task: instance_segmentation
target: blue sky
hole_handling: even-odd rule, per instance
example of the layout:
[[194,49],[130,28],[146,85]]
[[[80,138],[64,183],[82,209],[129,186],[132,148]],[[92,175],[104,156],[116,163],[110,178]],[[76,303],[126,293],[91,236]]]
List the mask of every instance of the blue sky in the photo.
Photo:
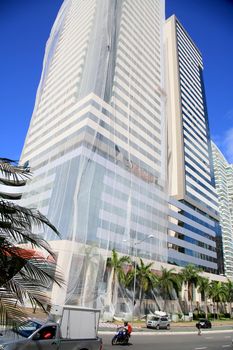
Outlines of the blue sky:
[[[0,156],[7,157],[13,159],[19,159],[29,124],[34,104],[36,92],[40,77],[46,41],[59,8],[63,0],[0,0],[0,31],[1,35],[0,76],[0,106],[1,128]],[[166,17],[175,13],[202,53],[204,64],[204,75],[211,136],[218,145],[229,162],[233,162],[233,0],[166,0]]]

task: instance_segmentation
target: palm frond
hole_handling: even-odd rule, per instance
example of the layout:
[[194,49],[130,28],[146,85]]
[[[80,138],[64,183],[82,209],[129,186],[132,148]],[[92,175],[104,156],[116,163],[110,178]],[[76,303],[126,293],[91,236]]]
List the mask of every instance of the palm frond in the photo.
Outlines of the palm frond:
[[58,236],[59,233],[55,226],[42,214],[38,210],[26,208],[7,201],[0,200],[0,229],[1,227],[5,228],[6,224],[12,225],[14,227],[19,227],[29,230],[31,229],[33,224],[39,226],[37,227],[46,226],[50,227]]
[[24,309],[24,308],[19,305],[18,306],[18,301],[14,294],[6,290],[7,289],[0,288],[0,324],[3,325],[13,326],[18,324],[26,320],[27,319],[27,315]]
[[[33,305],[37,305],[44,309],[44,306],[50,304],[49,292],[53,282],[62,287],[64,282],[55,260],[56,256],[47,242],[39,235],[32,232],[34,227],[38,228],[47,226],[59,237],[59,233],[55,226],[43,215],[38,211],[34,209],[29,209],[3,199],[12,198],[2,192],[0,200],[0,325],[9,325],[21,322],[27,317],[24,307],[25,300]],[[22,186],[26,184],[26,180],[31,176],[30,170],[25,162],[24,167],[19,166],[16,162],[6,158],[0,158],[0,183],[6,186]]]
[[107,265],[108,267],[112,267],[117,269],[121,269],[124,263],[130,263],[131,260],[129,256],[123,256],[119,257],[117,252],[116,249],[113,249],[112,251],[112,255],[107,260]]
[[0,173],[2,173],[6,178],[11,179],[15,182],[19,182],[23,179],[28,178],[32,175],[31,174],[28,168],[24,168],[24,167],[18,165],[16,161],[8,159],[9,158],[0,158]]
[[52,287],[52,283],[54,282],[60,286],[64,285],[64,282],[60,272],[57,268],[55,263],[49,262],[45,262],[42,258],[39,262],[37,258],[35,261],[28,261],[27,263],[15,276],[5,283],[1,290],[6,290],[9,294],[13,296],[16,301],[23,307],[25,300],[29,301],[31,305],[37,305],[45,311],[44,306],[51,305],[51,301],[48,293],[48,289]]
[[121,265],[125,263],[130,263],[131,261],[130,257],[128,256],[122,256],[121,258],[120,256],[119,263]]
[[13,180],[4,178],[0,178],[0,184],[7,185],[5,186],[18,187],[25,186],[27,181],[23,179],[24,180],[20,180],[16,182]]
[[132,287],[133,279],[134,281],[135,274],[134,270],[132,270],[128,271],[125,275],[124,280],[124,285],[127,287]]
[[63,283],[63,280],[59,271],[57,268],[56,262],[51,255],[46,259],[42,252],[26,249],[22,249],[18,247],[5,247],[1,248],[0,263],[1,272],[0,279],[0,286],[1,286],[18,273],[30,276],[30,278],[39,279],[42,281],[42,285],[47,285],[52,282],[57,283],[60,287]]
[[[47,252],[54,257],[54,253],[52,249],[46,240],[39,235],[37,234],[32,233],[29,231],[24,230],[20,228],[15,227],[11,227],[9,228],[5,228],[3,231],[0,227],[0,241],[1,243],[4,239],[5,244],[9,243],[9,247],[10,247],[14,244],[25,244],[25,242],[28,246],[24,249],[30,249],[30,246],[32,249],[37,248],[41,249]],[[21,246],[23,250],[23,246],[21,245]]]
[[49,296],[47,292],[47,289],[45,285],[43,286],[41,285],[41,281],[27,279],[25,278],[21,278],[20,276],[16,276],[5,285],[6,289],[12,293],[20,304],[20,305],[24,305],[25,300],[28,300],[31,304],[32,305],[36,305],[44,308],[45,305],[51,305],[51,301]]

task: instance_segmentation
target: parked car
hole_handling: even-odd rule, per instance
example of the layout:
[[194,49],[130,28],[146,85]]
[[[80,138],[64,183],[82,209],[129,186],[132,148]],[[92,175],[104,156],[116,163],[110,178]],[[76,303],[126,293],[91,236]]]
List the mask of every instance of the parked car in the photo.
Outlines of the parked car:
[[201,328],[212,328],[212,326],[211,322],[207,319],[201,319],[197,322],[199,323]]
[[151,316],[147,321],[147,328],[160,329],[170,329],[170,321],[167,316]]

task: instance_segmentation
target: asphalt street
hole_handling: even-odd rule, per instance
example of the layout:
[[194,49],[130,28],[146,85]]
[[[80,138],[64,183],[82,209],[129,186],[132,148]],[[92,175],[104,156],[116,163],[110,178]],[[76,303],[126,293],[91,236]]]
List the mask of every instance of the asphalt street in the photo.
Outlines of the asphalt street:
[[132,342],[128,345],[120,346],[122,345],[111,345],[111,340],[114,334],[114,332],[111,334],[100,334],[103,340],[103,350],[126,350],[126,348],[130,350],[212,350],[233,349],[232,342],[233,332],[226,331],[216,332],[217,333],[211,332],[211,333],[203,331],[201,336],[198,336],[197,333],[188,334],[174,333],[169,332],[161,333],[162,332],[152,334],[148,333],[139,333],[132,334],[130,342]]

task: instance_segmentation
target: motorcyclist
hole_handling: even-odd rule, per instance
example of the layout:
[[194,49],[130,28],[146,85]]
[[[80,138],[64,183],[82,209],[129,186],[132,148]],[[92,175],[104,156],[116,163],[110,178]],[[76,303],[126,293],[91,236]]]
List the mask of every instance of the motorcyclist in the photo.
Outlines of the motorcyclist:
[[132,331],[132,327],[129,323],[125,321],[123,325],[119,326],[117,326],[117,331],[115,335],[112,339],[112,345],[119,344],[128,344],[129,339]]
[[126,320],[124,323],[124,328],[126,331],[128,336],[130,337],[130,336],[132,332],[132,327]]

